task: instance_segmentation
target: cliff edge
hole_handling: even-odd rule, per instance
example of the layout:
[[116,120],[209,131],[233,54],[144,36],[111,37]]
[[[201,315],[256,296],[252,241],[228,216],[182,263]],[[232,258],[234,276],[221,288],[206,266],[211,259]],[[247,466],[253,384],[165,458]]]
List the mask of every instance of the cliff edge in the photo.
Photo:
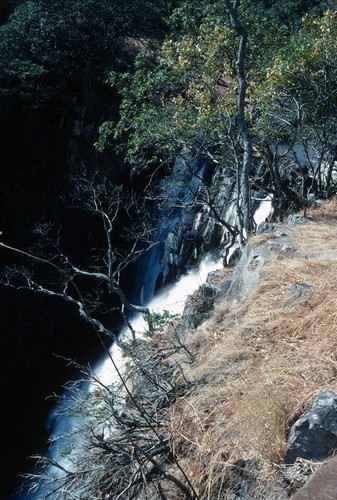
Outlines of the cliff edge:
[[[301,486],[320,463],[315,457],[303,456],[300,450],[286,466],[284,461],[291,445],[288,441],[289,431],[293,423],[310,408],[315,397],[322,391],[336,391],[337,345],[336,325],[337,319],[337,202],[332,201],[316,208],[305,216],[298,215],[290,217],[287,225],[263,224],[244,250],[241,259],[232,272],[226,269],[216,277],[214,307],[208,318],[197,327],[180,333],[193,357],[184,364],[184,377],[194,389],[173,405],[171,424],[174,431],[175,449],[180,450],[181,464],[193,482],[201,498],[267,498],[274,499],[288,498]],[[327,449],[326,459],[333,452],[335,436],[332,435],[331,447]]]

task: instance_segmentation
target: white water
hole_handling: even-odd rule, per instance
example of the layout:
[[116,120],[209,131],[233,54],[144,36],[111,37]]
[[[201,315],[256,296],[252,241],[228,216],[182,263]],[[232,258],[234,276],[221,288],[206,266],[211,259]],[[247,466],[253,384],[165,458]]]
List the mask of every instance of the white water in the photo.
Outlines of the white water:
[[[151,312],[162,312],[167,311],[173,314],[182,314],[187,297],[195,292],[206,280],[209,273],[223,267],[223,260],[214,260],[209,254],[201,262],[199,266],[191,270],[183,276],[174,284],[164,287],[147,305]],[[80,413],[76,416],[65,416],[64,411],[69,405],[70,392],[66,392],[63,396],[63,403],[57,404],[49,418],[49,427],[53,429],[50,439],[52,443],[49,450],[48,456],[67,469],[71,469],[71,456],[64,456],[62,448],[64,442],[61,436],[67,434],[76,434],[76,430],[84,423]],[[95,379],[105,386],[120,382],[118,376],[109,356],[105,355],[93,369]],[[267,195],[254,215],[254,219],[257,226],[267,218],[271,209],[271,198]],[[119,370],[123,373],[125,361],[122,350],[117,344],[112,344],[109,352]],[[142,315],[138,314],[131,321],[132,326],[139,337],[146,331],[147,325]],[[60,477],[61,471],[50,465],[47,473],[52,477]],[[121,333],[120,339],[130,336],[130,330],[126,327]],[[92,392],[97,386],[97,382],[91,382],[87,390]]]
[[270,214],[272,206],[272,199],[270,195],[268,195],[261,203],[259,207],[256,211],[254,215],[254,219],[257,227],[263,222],[265,221]]
[[[207,276],[210,272],[223,267],[222,260],[215,261],[210,256],[206,256],[197,268],[191,270],[185,275],[180,278],[177,282],[162,289],[147,305],[151,312],[161,313],[167,311],[172,314],[182,314],[187,297],[195,292],[206,280]],[[110,358],[106,356],[93,370],[98,380],[104,385],[109,385],[119,380]],[[146,331],[147,325],[141,314],[138,314],[131,322],[133,328],[139,337]],[[124,361],[122,351],[120,347],[115,344],[110,348],[110,354],[113,358],[118,368],[122,368]],[[125,328],[121,334],[121,338],[131,335],[129,329]]]
[[[212,271],[223,268],[222,260],[215,260],[207,255],[196,269],[192,269],[175,283],[164,287],[147,305],[151,312],[161,313],[165,311],[177,315],[182,314],[187,297],[195,292],[206,280],[208,274]],[[49,416],[48,423],[52,431],[50,438],[51,444],[47,456],[65,468],[71,471],[71,454],[64,454],[64,448],[69,444],[67,439],[63,439],[62,436],[75,435],[77,430],[86,422],[80,413],[67,416],[67,409],[72,406],[71,391],[66,391],[61,400]],[[119,382],[119,378],[109,356],[105,355],[93,369],[94,378],[100,382],[91,382],[86,390],[93,391],[101,384],[107,386]],[[113,344],[109,351],[119,371],[123,373],[125,361],[122,350],[118,345]],[[138,337],[142,335],[146,330],[147,325],[141,314],[137,314],[130,322]],[[56,467],[50,466],[47,471],[48,477],[60,477],[64,474]],[[130,331],[126,326],[120,335],[121,341],[130,335]],[[47,493],[47,487],[41,486],[38,494]]]

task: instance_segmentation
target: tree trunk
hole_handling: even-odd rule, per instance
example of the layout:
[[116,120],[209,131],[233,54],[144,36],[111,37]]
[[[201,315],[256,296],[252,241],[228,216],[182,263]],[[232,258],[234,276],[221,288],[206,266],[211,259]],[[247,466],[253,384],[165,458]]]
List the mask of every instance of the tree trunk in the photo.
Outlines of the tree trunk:
[[249,179],[252,163],[252,138],[245,118],[247,83],[245,71],[245,59],[248,36],[246,29],[239,20],[238,15],[238,9],[240,4],[240,0],[236,0],[233,2],[226,0],[226,5],[229,11],[231,26],[240,38],[239,47],[237,55],[236,66],[238,74],[238,82],[239,84],[237,102],[237,120],[239,132],[242,141],[243,149],[243,154],[241,166],[239,175],[241,202],[241,207],[243,218],[243,228],[246,234],[243,236],[247,237],[252,232],[253,226],[253,222],[251,206]]

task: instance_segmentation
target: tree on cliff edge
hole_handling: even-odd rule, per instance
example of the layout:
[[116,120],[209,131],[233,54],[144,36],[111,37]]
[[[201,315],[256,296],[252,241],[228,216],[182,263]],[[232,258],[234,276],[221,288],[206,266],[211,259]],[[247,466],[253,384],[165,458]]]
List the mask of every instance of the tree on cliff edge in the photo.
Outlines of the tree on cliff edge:
[[226,0],[226,5],[229,12],[231,25],[239,38],[239,45],[236,62],[238,83],[237,98],[237,124],[243,147],[243,153],[241,162],[237,166],[238,214],[240,222],[241,218],[240,210],[242,210],[242,227],[240,227],[240,233],[242,237],[242,230],[243,228],[247,236],[251,233],[253,226],[253,222],[251,206],[249,178],[252,167],[252,139],[248,124],[245,116],[247,105],[246,99],[247,93],[247,82],[245,64],[248,36],[247,30],[240,20],[238,11],[240,4],[240,0],[236,0],[233,2]]
[[[110,144],[117,144],[134,171],[141,171],[150,178],[157,171],[169,171],[178,155],[185,155],[209,162],[227,177],[236,178],[238,232],[242,243],[253,228],[250,188],[252,169],[252,119],[251,86],[255,85],[259,69],[265,65],[275,46],[275,39],[270,34],[283,32],[258,9],[253,9],[249,1],[216,1],[203,3],[193,10],[190,3],[184,2],[172,16],[172,33],[164,42],[156,57],[151,59],[142,53],[136,60],[135,70],[125,75],[110,74],[110,83],[118,89],[122,99],[119,122],[104,123],[97,146],[102,150]],[[248,86],[247,77],[248,71],[250,81]],[[248,30],[250,41],[248,45]]]
[[[227,177],[236,178],[238,224],[241,235],[252,231],[251,188],[257,191],[261,190],[272,195],[275,218],[281,220],[289,206],[298,209],[308,203],[302,185],[309,182],[307,171],[293,161],[290,167],[286,165],[288,159],[277,147],[281,143],[289,152],[295,141],[314,144],[321,167],[328,160],[331,167],[327,177],[327,189],[330,193],[331,170],[335,162],[334,148],[330,148],[334,121],[334,68],[333,37],[334,27],[325,25],[328,18],[334,26],[334,14],[327,14],[320,19],[311,14],[302,19],[302,14],[317,6],[315,2],[295,2],[299,10],[290,11],[290,3],[272,2],[277,10],[264,7],[265,2],[249,0],[233,1],[215,0],[211,2],[183,2],[174,12],[171,19],[171,32],[155,55],[149,57],[143,52],[136,60],[134,70],[122,75],[110,72],[109,82],[119,91],[121,98],[120,116],[118,121],[103,124],[97,145],[101,149],[113,145],[118,147],[133,170],[149,177],[169,174],[176,158],[180,155],[206,161]],[[317,28],[309,44],[302,29],[314,23]],[[314,181],[321,182],[321,169],[313,174]],[[315,94],[313,99],[306,90],[315,87]],[[332,112],[328,124],[324,121],[330,108]],[[277,75],[277,91],[271,91]],[[301,87],[301,102],[296,90]],[[319,5],[321,13],[327,2]],[[322,183],[321,193],[327,191]],[[266,154],[271,152],[272,162]],[[305,50],[306,45],[314,49]]]

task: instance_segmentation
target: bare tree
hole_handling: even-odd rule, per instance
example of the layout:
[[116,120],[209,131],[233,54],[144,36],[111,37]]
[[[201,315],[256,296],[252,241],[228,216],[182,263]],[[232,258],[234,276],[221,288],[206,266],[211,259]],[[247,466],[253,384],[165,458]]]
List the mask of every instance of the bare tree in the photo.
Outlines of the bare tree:
[[[29,492],[43,498],[67,498],[144,499],[166,498],[166,494],[175,494],[176,498],[198,499],[198,495],[176,458],[170,430],[170,407],[190,389],[191,385],[184,377],[179,360],[192,359],[189,350],[176,338],[172,337],[172,330],[163,335],[162,327],[159,332],[151,334],[151,338],[132,340],[122,345],[128,356],[128,371],[123,375],[116,369],[120,376],[120,382],[108,387],[102,384],[93,372],[88,372],[94,383],[92,391],[84,393],[81,387],[72,387],[73,396],[63,411],[79,416],[80,423],[72,430],[56,439],[63,451],[63,460],[57,461],[52,457],[38,457],[37,471],[27,475]],[[178,370],[181,375],[179,384],[175,375]],[[87,370],[82,367],[78,368],[88,376]],[[172,319],[166,318],[168,324],[173,325]]]
[[[123,186],[112,185],[105,179],[100,180],[95,176],[89,177],[84,170],[81,175],[74,178],[71,198],[69,202],[70,207],[86,212],[97,222],[104,239],[101,249],[90,248],[90,258],[83,266],[75,265],[62,249],[60,231],[55,231],[51,223],[42,223],[37,225],[34,231],[40,243],[31,251],[23,251],[0,242],[1,247],[16,252],[30,261],[28,265],[11,265],[3,269],[0,278],[2,285],[18,289],[26,289],[35,293],[59,298],[75,306],[81,318],[92,325],[101,333],[114,337],[113,333],[100,321],[94,317],[94,312],[99,309],[106,313],[114,309],[119,310],[125,320],[127,311],[148,312],[148,308],[129,302],[120,284],[121,275],[126,268],[135,261],[154,244],[152,237],[155,228],[144,200],[131,191],[125,191]],[[117,219],[122,213],[128,220],[128,226],[119,228]],[[118,298],[110,308],[104,303],[109,301],[109,295]],[[114,243],[117,236],[122,237],[124,248]],[[79,291],[79,280],[85,280],[85,291]],[[50,271],[47,275],[41,271],[41,266],[49,265]]]
[[[111,355],[107,353],[117,375],[119,382],[106,387],[90,369],[77,365],[87,381],[89,375],[96,385],[93,391],[83,390],[82,380],[71,387],[71,397],[67,399],[64,408],[65,414],[80,415],[80,423],[64,435],[55,437],[64,457],[35,457],[39,465],[36,471],[28,475],[28,490],[42,498],[118,498],[122,499],[141,498],[166,498],[162,492],[166,483],[185,498],[198,499],[193,486],[175,457],[169,430],[169,407],[189,388],[186,381],[179,387],[173,376],[179,365],[172,360],[179,351],[189,352],[180,342],[173,343],[171,337],[159,346],[133,337],[122,347],[130,358],[128,370],[122,373]],[[6,267],[0,276],[3,286],[26,289],[36,293],[59,298],[74,305],[82,319],[91,324],[97,333],[115,336],[95,315],[96,308],[108,311],[109,307],[104,306],[105,294],[114,295],[119,301],[118,309],[127,322],[126,310],[150,314],[147,308],[129,302],[120,285],[121,272],[154,244],[152,236],[154,229],[145,203],[131,191],[125,192],[122,186],[115,186],[94,176],[90,178],[84,173],[73,179],[73,190],[68,206],[86,212],[98,222],[105,241],[103,248],[91,249],[92,257],[84,267],[74,264],[62,250],[60,231],[53,235],[53,225],[46,223],[39,224],[34,231],[44,245],[27,252],[0,242],[2,248],[16,253],[31,262],[32,266],[14,265]],[[124,240],[128,243],[126,251],[115,244],[116,227],[120,213],[128,217],[129,225],[123,231]],[[86,279],[86,287],[92,286],[90,294],[80,292],[78,280]],[[51,271],[46,278],[40,267],[48,265]]]

